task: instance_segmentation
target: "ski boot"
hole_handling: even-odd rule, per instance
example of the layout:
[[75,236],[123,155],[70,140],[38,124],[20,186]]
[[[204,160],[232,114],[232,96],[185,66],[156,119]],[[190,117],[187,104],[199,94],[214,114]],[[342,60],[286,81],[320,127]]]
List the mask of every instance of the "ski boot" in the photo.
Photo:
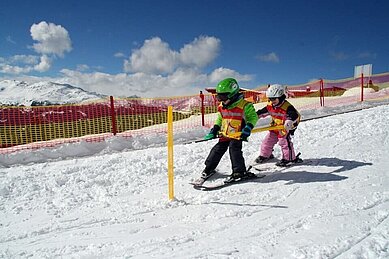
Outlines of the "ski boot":
[[267,162],[272,159],[274,159],[274,155],[272,154],[268,157],[260,156],[255,159],[254,161],[259,164]]
[[288,167],[298,163],[302,163],[304,161],[298,157],[302,154],[300,153],[299,153],[295,156],[297,157],[293,160],[290,160],[282,159],[278,162],[276,164],[277,166],[282,167]]
[[192,182],[192,184],[196,186],[200,186],[208,179],[217,172],[214,170],[210,170],[204,169],[201,174],[201,177]]
[[224,182],[227,183],[236,182],[252,178],[254,178],[257,176],[253,173],[248,171],[244,172],[236,172],[232,173],[228,179]]

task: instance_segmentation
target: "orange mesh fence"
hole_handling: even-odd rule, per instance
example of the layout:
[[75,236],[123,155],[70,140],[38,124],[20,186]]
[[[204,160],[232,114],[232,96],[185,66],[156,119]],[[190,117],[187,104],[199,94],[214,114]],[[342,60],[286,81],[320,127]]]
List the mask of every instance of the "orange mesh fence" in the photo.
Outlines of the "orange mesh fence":
[[[0,107],[0,154],[8,153],[19,150],[53,146],[64,143],[83,141],[95,142],[104,140],[115,135],[126,137],[135,137],[141,135],[160,134],[166,132],[167,112],[167,106],[173,106],[174,132],[210,128],[215,121],[218,102],[213,94],[202,94],[190,96],[159,98],[140,98],[106,99],[84,104],[31,107]],[[359,102],[361,97],[357,94],[361,87],[361,79],[345,79],[341,80],[320,80],[300,85],[288,86],[288,100],[299,110],[317,109],[323,106],[337,106]],[[365,101],[389,98],[389,72],[384,74],[375,75],[365,79],[364,88],[372,90],[365,94]],[[258,104],[257,108],[264,107],[266,99],[264,89],[243,92],[246,99]],[[356,89],[356,94],[351,90]],[[378,91],[383,89],[388,91]]]
[[[342,105],[361,102],[362,83],[360,78],[346,78],[348,79],[332,80],[319,80],[299,85],[288,85],[287,88],[289,101],[295,105],[297,109],[304,110],[317,109],[323,106],[328,107],[333,107],[344,106]],[[377,74],[370,77],[364,78],[363,83],[364,94],[363,95],[363,101],[367,101],[383,99],[389,99],[389,73],[384,73],[382,74]],[[320,100],[320,96],[322,96],[323,100]],[[306,98],[298,98],[300,97],[308,97]]]
[[75,138],[90,135],[106,133],[111,131],[111,124],[110,107],[107,102],[82,105],[45,106],[39,107],[0,107],[0,147],[4,148],[36,142],[44,142],[59,139]]
[[[189,96],[165,98],[146,98],[116,99],[114,103],[116,119],[117,131],[119,135],[127,137],[142,134],[157,133],[166,132],[167,114],[168,105],[173,107],[173,122],[182,121],[179,123],[175,123],[175,128],[185,128],[202,127],[203,123],[201,115],[203,109],[206,115],[207,114],[215,112],[217,103],[211,95],[203,95],[203,97],[197,96]],[[204,125],[208,125],[210,123],[208,117],[204,117]]]
[[162,98],[141,98],[106,100],[86,104],[54,106],[30,107],[0,107],[0,153],[7,153],[24,149],[32,149],[42,147],[50,147],[58,144],[81,141],[101,141],[116,134],[126,137],[132,137],[146,134],[166,132],[167,112],[167,106],[173,106],[173,120],[181,123],[175,123],[175,129],[193,129],[213,125],[215,116],[205,116],[209,114],[215,114],[218,103],[212,95],[190,96]]

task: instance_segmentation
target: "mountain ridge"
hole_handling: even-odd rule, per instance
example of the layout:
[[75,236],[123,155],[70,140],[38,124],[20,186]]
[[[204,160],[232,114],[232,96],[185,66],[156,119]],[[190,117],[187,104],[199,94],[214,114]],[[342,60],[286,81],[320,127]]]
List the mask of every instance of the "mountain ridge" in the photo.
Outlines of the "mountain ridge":
[[96,99],[102,99],[108,96],[99,93],[86,91],[79,87],[73,86],[69,84],[64,84],[52,82],[41,82],[29,83],[25,81],[11,80],[2,80],[0,83],[0,105],[25,106],[51,105],[62,104],[80,103]]

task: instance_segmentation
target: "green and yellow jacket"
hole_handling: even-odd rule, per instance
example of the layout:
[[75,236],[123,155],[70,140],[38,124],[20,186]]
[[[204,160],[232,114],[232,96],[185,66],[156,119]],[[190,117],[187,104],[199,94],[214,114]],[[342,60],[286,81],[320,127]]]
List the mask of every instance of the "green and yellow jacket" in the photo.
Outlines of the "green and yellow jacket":
[[258,116],[252,103],[246,100],[241,96],[237,101],[231,104],[226,107],[221,103],[218,107],[218,116],[214,124],[220,126],[220,133],[224,135],[228,135],[232,133],[240,132],[247,124],[253,128],[256,124],[258,120]]

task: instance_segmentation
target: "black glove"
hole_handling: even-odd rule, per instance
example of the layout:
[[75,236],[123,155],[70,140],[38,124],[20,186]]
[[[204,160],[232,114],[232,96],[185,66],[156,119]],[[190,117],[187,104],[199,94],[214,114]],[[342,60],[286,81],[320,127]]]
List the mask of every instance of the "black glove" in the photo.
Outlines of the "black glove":
[[208,140],[216,138],[220,129],[220,126],[216,125],[214,125],[210,132],[203,138],[206,140]]
[[242,129],[240,139],[243,141],[247,141],[248,138],[251,134],[252,128],[253,130],[253,125],[251,123],[247,123],[245,127]]

